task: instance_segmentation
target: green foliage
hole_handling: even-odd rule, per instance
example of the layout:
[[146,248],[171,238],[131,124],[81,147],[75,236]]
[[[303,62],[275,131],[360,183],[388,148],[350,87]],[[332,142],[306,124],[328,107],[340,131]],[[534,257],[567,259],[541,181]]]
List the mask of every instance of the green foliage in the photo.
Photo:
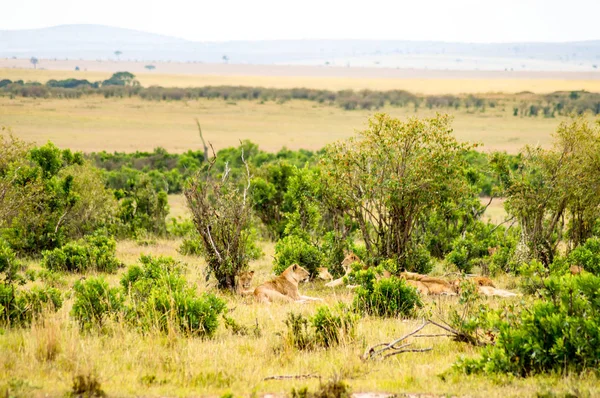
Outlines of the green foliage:
[[300,314],[296,314],[293,312],[288,313],[285,323],[287,328],[282,335],[285,344],[295,349],[302,350],[310,350],[318,348],[328,349],[339,345],[353,341],[355,337],[355,328],[358,317],[342,304],[340,304],[333,309],[327,306],[318,307],[316,313],[308,318]]
[[579,246],[570,252],[567,257],[567,261],[569,265],[581,266],[586,271],[600,277],[600,238],[592,237],[587,240],[583,245]]
[[467,373],[507,373],[523,377],[541,373],[555,372],[563,374],[571,372],[581,373],[587,370],[597,370],[600,365],[600,327],[599,323],[600,299],[600,278],[591,274],[579,276],[552,276],[545,280],[542,293],[544,300],[538,301],[529,309],[521,312],[518,318],[501,322],[499,326],[499,334],[495,345],[484,348],[480,358],[460,360],[456,367]]
[[142,256],[140,260],[141,266],[136,265],[129,268],[121,279],[121,285],[128,293],[130,301],[126,309],[126,316],[129,321],[143,330],[155,329],[165,332],[176,330],[186,335],[194,336],[209,337],[213,335],[217,328],[219,315],[225,311],[226,306],[224,301],[212,294],[208,294],[198,297],[195,290],[187,285],[186,280],[182,277],[183,269],[181,265],[169,257],[158,257]]
[[63,303],[61,295],[59,291],[53,288],[41,288],[35,287],[30,290],[19,290],[13,284],[0,283],[0,323],[7,325],[17,326],[30,324],[33,318],[41,313],[43,309],[48,308],[49,310],[56,311],[60,309]]
[[469,149],[468,145],[458,143],[452,134],[449,117],[441,115],[430,119],[412,119],[402,121],[385,114],[378,114],[370,120],[369,127],[357,136],[328,146],[322,160],[322,174],[326,180],[322,184],[327,187],[327,195],[332,197],[327,203],[339,203],[339,210],[358,225],[370,257],[377,262],[387,258],[394,258],[406,269],[410,269],[412,261],[410,253],[419,242],[419,237],[424,231],[418,227],[427,217],[429,213],[449,202],[459,203],[475,195],[466,178],[464,153]]
[[371,269],[354,271],[353,280],[361,284],[356,290],[353,304],[355,309],[360,312],[375,316],[388,317],[414,317],[416,314],[416,310],[422,306],[422,302],[418,293],[414,288],[406,284],[405,280],[394,276],[377,280],[376,274],[377,270]]
[[129,181],[129,189],[116,191],[115,195],[119,201],[119,217],[124,227],[126,235],[131,236],[136,236],[144,231],[161,236],[166,235],[167,229],[166,224],[166,220],[169,210],[167,193],[164,191],[156,191],[150,177],[143,174],[138,179]]
[[73,287],[74,293],[74,302],[71,314],[78,322],[82,328],[102,327],[108,318],[115,316],[123,309],[124,297],[120,288],[110,287],[103,277],[95,277],[75,282]]
[[14,252],[10,246],[5,240],[0,237],[0,274],[3,282],[9,284],[16,279],[20,264]]
[[[69,150],[62,151],[50,143],[30,150],[24,153],[24,146],[16,141],[8,142],[4,140],[2,142],[9,154],[20,153],[20,160],[7,164],[5,170],[0,172],[0,185],[6,185],[7,195],[4,199],[12,201],[21,198],[18,202],[8,203],[5,212],[0,202],[0,221],[6,228],[1,231],[3,236],[17,253],[34,254],[63,245],[67,241],[89,234],[99,228],[113,226],[116,204],[111,195],[105,188],[99,171],[84,163],[81,153],[73,153]],[[3,173],[6,179],[2,178]]]
[[60,248],[49,251],[43,251],[43,256],[42,265],[50,271],[57,271],[80,272],[92,271],[114,273],[121,264],[116,257],[116,242],[113,238],[105,236],[101,231],[91,235],[87,236],[83,239],[74,242],[70,242]]
[[[600,197],[597,193],[600,188],[600,179],[597,171],[600,166],[600,159],[596,156],[600,149],[600,126],[592,124],[584,118],[578,118],[561,123],[556,132],[553,148],[525,147],[518,169],[513,169],[503,154],[496,154],[491,161],[507,195],[505,205],[508,213],[516,218],[519,222],[528,251],[527,256],[540,260],[546,268],[552,263],[562,240],[567,238],[571,247],[575,247],[584,243],[591,236],[594,223],[600,215]],[[568,229],[561,221],[565,218],[569,219]]]
[[274,273],[278,275],[280,274],[291,265],[295,263],[303,267],[310,273],[313,278],[317,273],[317,268],[321,266],[322,260],[322,255],[318,247],[314,246],[295,235],[290,235],[278,241],[275,247]]

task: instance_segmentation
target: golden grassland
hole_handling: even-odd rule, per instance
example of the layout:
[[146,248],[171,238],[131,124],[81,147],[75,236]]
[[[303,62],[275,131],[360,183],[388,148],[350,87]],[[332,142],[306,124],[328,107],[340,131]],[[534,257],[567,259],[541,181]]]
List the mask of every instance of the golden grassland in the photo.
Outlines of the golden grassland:
[[[132,152],[138,150],[151,150],[159,146],[173,152],[180,152],[201,147],[194,119],[199,118],[205,137],[217,149],[238,145],[240,140],[249,139],[265,150],[276,151],[285,146],[291,149],[319,149],[329,143],[354,135],[356,131],[366,127],[368,118],[376,112],[363,110],[347,111],[337,107],[306,101],[290,101],[285,103],[249,101],[230,102],[219,99],[203,99],[187,101],[150,101],[137,98],[105,98],[101,96],[89,96],[78,99],[45,99],[0,97],[0,126],[9,127],[18,138],[42,144],[50,140],[60,147],[87,152],[104,150]],[[501,100],[495,108],[486,108],[485,112],[461,109],[443,110],[454,115],[453,127],[458,140],[484,143],[483,151],[502,150],[515,153],[526,144],[548,145],[553,132],[562,118],[516,117],[512,115],[513,102]],[[406,107],[402,108],[388,106],[380,110],[398,118],[435,116],[436,111],[423,108]]]
[[[431,394],[426,396],[520,397],[549,394],[596,397],[600,392],[599,380],[594,375],[540,376],[523,379],[506,376],[489,377],[468,376],[448,371],[460,356],[477,356],[476,348],[439,337],[417,343],[419,347],[433,346],[433,352],[407,353],[384,360],[365,362],[360,358],[366,348],[381,342],[388,342],[411,331],[421,324],[423,320],[383,319],[363,316],[358,323],[356,340],[331,349],[299,352],[285,346],[278,334],[285,329],[284,319],[289,311],[310,315],[321,304],[259,304],[248,298],[220,295],[228,302],[229,316],[252,330],[258,324],[261,335],[235,336],[221,324],[213,339],[187,338],[174,332],[165,335],[158,333],[141,334],[114,318],[104,328],[104,333],[80,331],[69,316],[73,298],[67,299],[63,308],[57,314],[48,314],[28,328],[3,330],[0,341],[0,394],[28,397],[63,396],[71,389],[73,378],[79,375],[94,375],[108,396],[137,396],[152,397],[175,396],[219,396],[230,392],[238,396],[288,395],[292,388],[318,387],[318,380],[264,380],[268,376],[313,374],[321,376],[323,382],[335,378],[347,381],[354,392],[373,392]],[[169,255],[187,264],[187,279],[201,292],[215,289],[204,282],[203,273],[205,263],[198,258],[180,255],[177,251],[179,240],[160,240],[150,246],[140,246],[134,241],[120,241],[117,250],[119,259],[128,265],[135,263],[141,254]],[[327,305],[352,302],[352,293],[343,287],[332,290],[324,286],[321,281],[300,286],[304,294],[323,298]],[[254,286],[272,276],[273,243],[263,243],[264,257],[252,263],[250,268],[256,270]],[[445,314],[450,306],[456,304],[456,298],[425,298],[426,306],[422,314]],[[171,196],[172,215],[185,215],[181,196]],[[513,278],[505,277],[498,281],[502,287],[514,289],[516,282]],[[487,303],[494,309],[508,302],[500,299],[487,299]],[[81,275],[67,275],[66,286],[71,286]],[[106,278],[113,285],[117,285],[121,272]],[[38,270],[40,265],[30,260],[29,267]]]
[[[104,333],[80,332],[69,316],[72,299],[68,299],[59,313],[44,315],[44,320],[35,322],[31,328],[5,330],[0,339],[0,392],[10,390],[11,396],[63,396],[71,389],[73,378],[78,375],[94,375],[108,396],[140,396],[151,397],[174,396],[219,396],[230,392],[243,396],[274,394],[285,396],[292,388],[317,387],[318,380],[264,381],[268,376],[313,374],[321,376],[323,381],[338,377],[348,382],[354,392],[423,393],[439,395],[486,397],[523,397],[552,392],[560,395],[595,396],[600,393],[599,380],[593,376],[540,376],[524,379],[502,376],[495,377],[467,376],[448,371],[460,356],[477,356],[475,348],[440,337],[417,343],[419,347],[433,346],[433,352],[407,353],[381,361],[364,362],[360,357],[367,347],[382,342],[388,342],[411,331],[421,324],[422,320],[383,319],[363,316],[358,323],[356,340],[328,350],[299,352],[284,345],[278,333],[285,330],[284,319],[289,311],[311,315],[319,304],[259,304],[250,299],[221,295],[228,302],[229,316],[252,330],[258,323],[261,335],[237,336],[220,325],[213,339],[187,338],[174,332],[167,335],[156,333],[140,334],[115,318],[105,325]],[[140,247],[134,242],[120,242],[117,249],[120,259],[130,265],[142,253],[174,256],[188,264],[187,279],[196,284],[199,292],[213,289],[204,284],[202,274],[203,262],[195,258],[180,256],[176,251],[178,241],[160,241],[149,247]],[[351,294],[343,287],[332,291],[317,282],[301,286],[304,294],[323,298],[328,305],[351,302]],[[250,266],[257,271],[255,285],[271,277],[273,244],[266,244],[264,248],[267,255]],[[426,298],[426,312],[443,315],[457,300],[453,298]],[[506,301],[489,299],[488,303],[493,307],[505,305]],[[116,286],[119,275],[112,275],[107,279]],[[67,278],[69,287],[80,276],[72,276]],[[513,280],[503,280],[504,285],[512,286]]]
[[[557,91],[585,90],[600,93],[600,79],[582,78],[570,78],[566,76],[546,77],[539,78],[535,72],[530,72],[524,78],[504,77],[489,78],[481,76],[475,71],[468,77],[453,78],[454,73],[449,71],[446,78],[443,72],[428,77],[427,71],[417,72],[411,78],[375,77],[377,71],[369,73],[367,77],[344,77],[309,75],[315,73],[309,68],[305,75],[291,76],[278,76],[252,75],[253,71],[241,72],[245,75],[223,75],[216,71],[212,74],[175,73],[171,74],[156,72],[145,73],[135,72],[136,77],[143,86],[159,85],[165,87],[196,87],[214,85],[251,86],[277,88],[306,88],[336,90],[354,89],[387,90],[399,89],[421,94],[455,94],[478,93],[516,93],[526,91],[542,94]],[[51,79],[59,79],[75,78],[99,81],[107,79],[112,73],[105,71],[43,70],[27,68],[0,68],[0,79],[46,82]],[[123,65],[124,70],[129,70]],[[314,70],[318,73],[316,66]]]

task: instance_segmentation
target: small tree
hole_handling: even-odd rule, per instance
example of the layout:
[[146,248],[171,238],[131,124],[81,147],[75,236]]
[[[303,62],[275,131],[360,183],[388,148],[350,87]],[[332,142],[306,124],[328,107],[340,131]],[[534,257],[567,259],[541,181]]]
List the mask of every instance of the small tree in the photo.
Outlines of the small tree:
[[118,60],[120,59],[120,55],[122,55],[122,52],[120,50],[116,50],[114,53]]
[[229,59],[230,58],[226,55],[224,55],[223,54],[222,59],[224,63],[228,63]]
[[402,268],[411,268],[411,257],[418,248],[415,233],[419,224],[428,213],[451,201],[457,202],[472,194],[466,179],[464,153],[470,145],[458,143],[452,133],[449,116],[440,115],[430,119],[410,119],[405,122],[382,113],[370,120],[368,128],[355,137],[327,146],[322,162],[329,203],[337,203],[341,212],[358,224],[368,252],[376,262],[386,258],[395,258]]
[[36,57],[31,57],[30,62],[31,63],[33,64],[35,70],[37,67],[37,65],[39,61]]
[[251,176],[242,150],[241,159],[245,167],[243,186],[233,179],[229,165],[225,164],[225,170],[219,178],[210,172],[217,159],[215,154],[207,169],[191,180],[184,193],[193,216],[193,220],[200,237],[203,248],[203,253],[209,267],[209,272],[214,273],[219,288],[235,291],[236,287],[236,276],[247,268],[250,257],[249,251],[252,241],[248,230],[251,213],[251,205],[249,195],[249,191]]
[[495,154],[492,162],[506,192],[507,200],[505,204],[508,213],[517,218],[522,230],[522,240],[528,250],[528,256],[539,260],[547,267],[552,263],[560,243],[565,239],[565,218],[569,219],[568,239],[571,247],[579,246],[591,236],[594,223],[600,214],[600,159],[597,154],[600,149],[600,128],[590,125],[583,117],[572,121],[561,123],[554,137],[554,146],[550,149],[528,146],[521,152],[522,160],[518,169],[513,170],[508,163],[507,157],[502,154]]
[[150,65],[145,65],[145,68],[150,71],[154,70],[156,68],[155,65],[154,65],[148,64]]

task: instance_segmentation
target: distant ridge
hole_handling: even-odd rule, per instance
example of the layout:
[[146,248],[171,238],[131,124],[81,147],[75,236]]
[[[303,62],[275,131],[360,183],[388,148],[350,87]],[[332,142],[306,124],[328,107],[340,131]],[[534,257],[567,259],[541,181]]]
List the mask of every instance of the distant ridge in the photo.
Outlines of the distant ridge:
[[163,35],[107,26],[82,24],[78,25],[63,25],[46,28],[26,30],[0,30],[0,58],[27,58],[33,56],[41,58],[104,60],[116,58],[115,51],[122,51],[120,58],[124,60],[193,62],[223,62],[224,55],[229,63],[322,65],[400,68],[467,70],[535,70],[558,71],[600,71],[600,40],[557,43],[493,43],[489,44],[403,41],[395,40],[290,40],[210,42],[195,42]]

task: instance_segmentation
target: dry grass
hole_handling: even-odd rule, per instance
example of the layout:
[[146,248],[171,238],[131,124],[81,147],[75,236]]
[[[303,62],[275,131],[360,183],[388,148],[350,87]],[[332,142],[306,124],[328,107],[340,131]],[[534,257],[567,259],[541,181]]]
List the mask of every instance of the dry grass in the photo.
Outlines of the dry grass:
[[[190,101],[156,102],[133,98],[121,99],[93,96],[76,100],[17,98],[0,97],[0,125],[10,127],[16,135],[25,140],[44,143],[50,140],[59,146],[87,152],[104,150],[119,151],[151,150],[159,146],[174,152],[201,148],[194,120],[200,118],[205,136],[217,149],[237,145],[241,139],[250,139],[266,150],[275,151],[284,146],[293,149],[320,149],[326,144],[353,135],[357,129],[365,128],[368,117],[375,111],[345,111],[339,108],[306,101],[292,101],[285,103],[240,101],[236,103],[205,99]],[[513,117],[511,102],[494,108],[489,108],[484,112],[471,113],[463,109],[453,110],[455,134],[459,140],[482,142],[484,150],[506,150],[513,153],[526,144],[549,144],[552,133],[561,119]],[[433,116],[436,112],[426,109],[385,107],[383,111],[400,118]]]
[[[174,63],[158,65],[156,72],[149,73],[142,68],[145,64],[129,62],[59,61],[43,61],[45,70],[31,68],[28,60],[0,60],[0,79],[5,78],[13,80],[37,81],[42,82],[52,79],[78,78],[93,81],[105,80],[115,71],[125,70],[133,72],[143,86],[158,85],[166,87],[193,87],[213,85],[235,85],[280,88],[295,88],[299,87],[334,90],[355,89],[387,90],[400,89],[422,94],[488,93],[492,92],[513,93],[528,91],[536,93],[546,93],[556,91],[585,90],[595,92],[600,91],[600,79],[593,73],[555,73],[533,72],[514,73],[467,71],[385,70],[374,68],[335,68],[288,66],[181,64]],[[75,73],[74,66],[78,65],[83,69]],[[18,68],[8,67],[19,64]]]
[[[95,377],[109,396],[217,396],[229,392],[246,396],[272,393],[284,396],[294,387],[317,386],[318,380],[262,381],[266,376],[281,375],[318,374],[325,380],[336,376],[347,380],[355,392],[423,393],[445,395],[464,395],[482,397],[512,397],[533,396],[551,391],[560,395],[568,393],[580,396],[595,396],[600,392],[598,379],[592,376],[544,376],[518,380],[507,376],[489,378],[446,373],[458,357],[477,355],[474,348],[442,338],[421,342],[420,346],[434,346],[433,352],[404,354],[385,360],[365,363],[360,358],[366,347],[398,337],[414,329],[421,321],[364,317],[358,322],[357,341],[335,349],[299,352],[283,347],[278,332],[285,330],[284,320],[289,310],[311,315],[319,304],[283,304],[261,305],[250,299],[225,295],[231,316],[239,323],[252,329],[258,323],[261,333],[260,337],[234,335],[221,325],[214,339],[186,338],[176,334],[164,335],[153,333],[142,335],[115,319],[108,324],[105,334],[81,333],[69,317],[72,299],[68,298],[63,308],[57,314],[47,314],[29,328],[5,330],[0,339],[0,394],[9,390],[11,396],[62,396],[71,389],[73,379],[79,375]],[[118,242],[118,257],[127,264],[133,263],[141,253],[173,256],[188,263],[187,279],[201,292],[214,289],[205,284],[202,275],[204,262],[196,258],[181,256],[176,252],[178,241],[160,241],[149,247],[141,247],[132,242]],[[304,294],[323,298],[327,304],[352,301],[351,293],[343,287],[331,290],[318,281],[300,287]],[[265,244],[265,258],[250,264],[257,272],[255,285],[271,277],[273,244]],[[453,298],[427,298],[428,306],[434,313],[445,310],[457,300]],[[119,274],[108,277],[112,285],[118,284]],[[493,308],[502,305],[503,301],[489,299]],[[79,276],[67,276],[70,286]],[[500,280],[504,287],[512,280]]]

